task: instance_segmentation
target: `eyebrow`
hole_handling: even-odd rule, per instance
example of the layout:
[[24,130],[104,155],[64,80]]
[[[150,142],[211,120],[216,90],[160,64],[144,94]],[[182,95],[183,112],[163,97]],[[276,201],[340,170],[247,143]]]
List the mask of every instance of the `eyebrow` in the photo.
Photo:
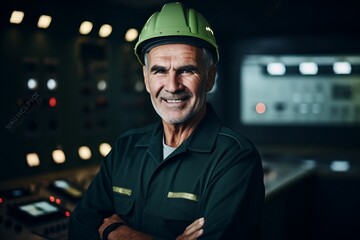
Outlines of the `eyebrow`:
[[165,71],[166,71],[166,68],[162,66],[156,65],[155,65],[150,68],[150,72]]
[[177,71],[184,71],[184,70],[188,71],[197,72],[199,71],[197,67],[193,65],[189,64],[191,65],[185,65],[178,68]]
[[[188,65],[181,66],[175,71],[180,71],[180,72],[185,70],[188,71],[198,72],[198,68],[195,66],[190,64]],[[168,70],[164,67],[159,65],[155,65],[150,68],[151,73],[152,72],[162,71],[166,71]]]

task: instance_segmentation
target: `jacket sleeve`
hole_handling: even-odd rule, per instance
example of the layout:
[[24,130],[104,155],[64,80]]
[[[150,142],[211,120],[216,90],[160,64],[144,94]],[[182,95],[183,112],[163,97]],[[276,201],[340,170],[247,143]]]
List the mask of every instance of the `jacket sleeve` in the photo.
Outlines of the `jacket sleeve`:
[[250,148],[239,151],[230,152],[228,156],[221,161],[213,175],[206,191],[199,216],[205,216],[205,222],[203,239],[258,239],[260,235],[260,227],[265,193],[263,179],[263,171],[260,156],[255,148]]
[[81,200],[79,201],[71,215],[69,222],[68,235],[69,240],[77,240],[82,239],[95,240],[99,240],[98,228],[102,223],[104,218],[109,216],[115,212],[113,205],[111,170],[112,158],[113,153],[111,151],[101,164],[101,165],[98,173],[88,188]]

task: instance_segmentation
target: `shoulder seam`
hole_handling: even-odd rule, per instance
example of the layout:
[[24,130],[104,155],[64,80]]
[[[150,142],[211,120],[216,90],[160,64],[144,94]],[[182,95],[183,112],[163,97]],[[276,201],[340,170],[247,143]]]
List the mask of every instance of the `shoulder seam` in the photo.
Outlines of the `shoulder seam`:
[[231,135],[225,133],[219,132],[219,135],[221,135],[232,138],[233,139],[237,142],[240,147],[240,148],[244,148],[243,147],[237,138]]

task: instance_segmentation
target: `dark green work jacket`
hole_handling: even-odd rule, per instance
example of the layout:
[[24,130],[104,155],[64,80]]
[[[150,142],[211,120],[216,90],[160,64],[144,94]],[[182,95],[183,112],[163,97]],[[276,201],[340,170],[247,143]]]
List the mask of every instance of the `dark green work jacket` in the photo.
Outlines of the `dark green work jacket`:
[[163,129],[161,123],[130,131],[119,137],[106,159],[102,162],[100,171],[77,206],[71,216],[69,226],[69,236],[70,240],[81,239],[99,239],[97,230],[106,216],[116,213],[130,226],[134,229],[150,235],[157,239],[174,239],[183,232],[188,225],[198,218],[204,217],[205,221],[203,239],[253,239],[257,233],[261,217],[264,195],[263,174],[261,160],[257,151],[252,143],[237,132],[223,126],[210,105],[208,105],[207,115],[189,138],[178,147],[173,153],[163,160]]

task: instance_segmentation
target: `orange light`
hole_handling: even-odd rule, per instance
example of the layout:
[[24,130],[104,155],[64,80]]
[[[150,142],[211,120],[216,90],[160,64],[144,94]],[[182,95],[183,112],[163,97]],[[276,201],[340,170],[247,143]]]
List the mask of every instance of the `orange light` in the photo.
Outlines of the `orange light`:
[[55,202],[57,203],[55,204],[60,204],[61,202],[61,200],[57,198]]
[[49,199],[52,203],[53,202],[55,201],[55,197],[54,196],[50,196]]
[[68,211],[66,211],[65,214],[66,217],[70,217],[70,212]]
[[53,108],[56,106],[57,102],[56,98],[55,97],[51,97],[50,99],[49,97],[49,106]]
[[258,114],[262,114],[266,112],[266,105],[264,103],[260,102],[261,103],[257,103],[255,107],[255,109]]

